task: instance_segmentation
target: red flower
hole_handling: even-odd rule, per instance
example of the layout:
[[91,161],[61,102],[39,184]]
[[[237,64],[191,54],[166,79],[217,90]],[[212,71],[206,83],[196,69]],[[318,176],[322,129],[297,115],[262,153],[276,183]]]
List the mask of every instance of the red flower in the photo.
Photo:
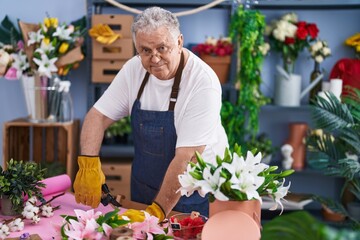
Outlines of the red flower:
[[312,39],[313,39],[317,38],[319,31],[319,30],[316,24],[310,23],[307,26],[307,30]]
[[293,38],[286,37],[285,39],[285,43],[286,45],[290,45],[295,43],[295,39]]
[[308,34],[308,32],[306,28],[306,24],[304,25],[298,26],[298,28],[296,32],[296,37],[301,40],[305,40],[307,38]]
[[213,38],[209,38],[205,43],[202,43],[197,45],[192,48],[192,51],[198,53],[199,55],[204,54],[209,55],[220,56],[224,56],[231,55],[233,51],[233,46],[229,40],[229,39],[224,38],[217,40]]

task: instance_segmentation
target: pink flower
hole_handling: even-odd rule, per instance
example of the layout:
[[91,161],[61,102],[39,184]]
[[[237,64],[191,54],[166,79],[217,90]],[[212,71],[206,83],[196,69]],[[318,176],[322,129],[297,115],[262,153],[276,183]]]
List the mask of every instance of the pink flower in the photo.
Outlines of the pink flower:
[[9,68],[4,77],[5,79],[10,80],[16,80],[18,79],[17,74],[17,69],[13,67]]
[[77,240],[88,239],[99,240],[103,237],[103,233],[97,231],[99,225],[96,221],[95,219],[86,220],[86,222],[77,222],[76,220],[70,219],[69,224],[65,227],[64,231],[66,235],[67,236],[72,239]]
[[145,239],[152,240],[153,238],[153,234],[165,234],[164,230],[158,225],[158,223],[159,219],[157,217],[153,216],[148,213],[144,211],[145,216],[145,220],[142,222],[136,222],[131,224],[130,228],[134,230],[133,237],[136,239]]
[[84,224],[88,221],[87,220],[97,219],[98,217],[102,215],[102,213],[98,211],[98,212],[95,213],[93,208],[92,210],[84,211],[79,209],[75,209],[74,211],[79,221],[80,222]]

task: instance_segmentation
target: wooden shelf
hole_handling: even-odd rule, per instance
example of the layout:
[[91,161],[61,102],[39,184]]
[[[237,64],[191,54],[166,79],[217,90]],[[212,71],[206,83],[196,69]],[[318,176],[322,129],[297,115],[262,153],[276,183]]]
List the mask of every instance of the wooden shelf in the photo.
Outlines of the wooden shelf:
[[56,161],[64,165],[67,173],[73,182],[77,168],[76,159],[78,154],[79,134],[79,125],[80,121],[77,119],[72,122],[66,123],[33,123],[24,118],[21,118],[3,123],[3,157],[4,165],[11,159],[27,161],[33,161],[39,163],[45,162],[47,163],[56,162]]

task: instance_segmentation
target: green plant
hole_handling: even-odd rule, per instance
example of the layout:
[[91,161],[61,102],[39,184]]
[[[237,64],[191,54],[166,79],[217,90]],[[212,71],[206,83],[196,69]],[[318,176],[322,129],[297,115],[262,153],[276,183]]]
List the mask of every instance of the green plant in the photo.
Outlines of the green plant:
[[28,162],[18,161],[11,159],[7,164],[7,168],[3,169],[0,165],[0,196],[8,196],[11,201],[13,205],[13,209],[17,212],[20,212],[22,209],[24,201],[24,196],[30,197],[35,196],[42,199],[41,187],[42,189],[46,185],[39,181],[44,180],[44,176],[46,169],[42,169],[41,166],[34,162]]
[[354,240],[360,238],[360,233],[358,230],[342,229],[338,229],[328,226],[324,224],[319,221],[306,211],[297,211],[279,216],[264,224],[262,232],[261,240],[271,240],[275,239],[288,240]]
[[260,84],[262,83],[261,74],[261,67],[264,59],[264,55],[260,49],[264,44],[265,16],[258,11],[254,10],[244,10],[243,6],[239,5],[238,10],[231,16],[230,31],[230,37],[237,42],[237,55],[239,58],[237,69],[237,76],[236,85],[240,86],[238,99],[235,103],[224,101],[221,111],[222,122],[228,137],[229,143],[231,147],[238,143],[245,148],[248,141],[256,141],[256,137],[259,129],[259,122],[258,118],[261,107],[270,101],[260,92]]
[[[359,161],[360,151],[360,90],[352,87],[348,86],[342,99],[343,103],[338,100],[332,93],[326,93],[326,98],[318,97],[313,102],[312,110],[314,123],[317,130],[312,132],[307,138],[308,158],[311,164],[315,167],[322,170],[325,174],[344,178],[345,183],[341,192],[341,198],[346,188],[350,190],[359,201],[360,199],[360,165]],[[339,212],[347,216],[356,223],[355,219],[351,218],[341,203],[337,203],[336,201],[319,196],[315,199],[327,206],[335,212]],[[359,221],[357,223],[360,227]]]
[[121,137],[125,135],[126,134],[130,134],[131,132],[131,130],[130,117],[126,117],[119,120],[108,127],[105,132],[105,137],[109,138],[119,136]]

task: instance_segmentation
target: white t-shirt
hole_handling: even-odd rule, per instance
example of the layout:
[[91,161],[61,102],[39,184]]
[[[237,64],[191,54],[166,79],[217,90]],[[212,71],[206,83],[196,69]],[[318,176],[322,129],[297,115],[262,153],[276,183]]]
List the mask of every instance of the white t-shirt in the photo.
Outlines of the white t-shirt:
[[[218,78],[213,70],[193,53],[189,51],[189,57],[183,70],[182,77],[179,88],[180,88],[174,111],[174,120],[177,136],[176,148],[207,145],[202,155],[205,161],[215,162],[215,155],[223,156],[225,149],[228,145],[227,137],[221,122],[220,112],[222,101],[221,95],[222,91]],[[101,113],[115,121],[129,115],[146,72],[141,63],[140,58],[135,56],[125,64],[116,76],[108,88],[94,106]],[[140,99],[142,110],[167,111],[169,103],[171,90],[175,78],[168,80],[160,80],[151,74]]]

